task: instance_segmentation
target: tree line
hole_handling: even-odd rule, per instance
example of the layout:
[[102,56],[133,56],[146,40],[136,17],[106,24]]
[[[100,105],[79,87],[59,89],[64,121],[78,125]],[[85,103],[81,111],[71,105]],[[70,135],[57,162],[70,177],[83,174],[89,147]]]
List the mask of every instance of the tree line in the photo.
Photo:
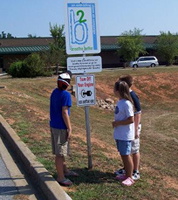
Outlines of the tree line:
[[7,33],[6,34],[3,30],[0,34],[0,38],[2,39],[9,38],[15,38],[11,35],[13,34]]
[[[4,39],[8,38],[6,39],[13,38],[17,38],[15,37],[10,33],[7,33],[3,31],[0,33],[0,39]],[[26,37],[31,38],[36,38],[37,36],[36,35],[28,34],[28,36]]]

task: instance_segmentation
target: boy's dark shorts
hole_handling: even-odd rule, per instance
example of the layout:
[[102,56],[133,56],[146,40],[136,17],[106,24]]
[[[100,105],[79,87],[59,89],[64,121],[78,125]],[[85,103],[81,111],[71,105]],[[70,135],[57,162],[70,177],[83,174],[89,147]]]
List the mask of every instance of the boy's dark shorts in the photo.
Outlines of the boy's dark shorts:
[[67,134],[68,134],[66,129],[58,129],[53,128],[49,129],[51,130],[51,137],[52,149],[52,153],[56,155],[66,156],[69,155],[69,144],[67,140]]

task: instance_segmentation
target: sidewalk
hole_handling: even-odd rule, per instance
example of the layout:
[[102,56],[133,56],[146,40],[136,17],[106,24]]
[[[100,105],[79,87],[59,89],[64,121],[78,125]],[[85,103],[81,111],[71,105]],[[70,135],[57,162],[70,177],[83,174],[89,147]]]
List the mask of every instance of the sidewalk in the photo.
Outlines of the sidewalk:
[[27,199],[32,200],[37,200],[34,193],[35,193],[31,187],[29,185],[26,180],[24,176],[20,171],[9,153],[0,136],[0,199],[3,200],[12,200],[16,199],[23,200]]
[[3,200],[13,200],[15,195],[18,195],[19,194],[15,185],[11,178],[7,169],[0,155],[0,199]]

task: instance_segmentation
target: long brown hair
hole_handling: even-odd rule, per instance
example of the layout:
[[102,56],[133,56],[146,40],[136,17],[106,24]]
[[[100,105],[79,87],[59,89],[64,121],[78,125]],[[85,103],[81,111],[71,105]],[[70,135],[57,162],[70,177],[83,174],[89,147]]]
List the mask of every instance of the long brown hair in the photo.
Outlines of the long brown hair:
[[129,88],[128,84],[124,81],[118,81],[115,83],[114,90],[119,92],[121,98],[128,100],[133,104],[133,103],[132,99],[130,95]]

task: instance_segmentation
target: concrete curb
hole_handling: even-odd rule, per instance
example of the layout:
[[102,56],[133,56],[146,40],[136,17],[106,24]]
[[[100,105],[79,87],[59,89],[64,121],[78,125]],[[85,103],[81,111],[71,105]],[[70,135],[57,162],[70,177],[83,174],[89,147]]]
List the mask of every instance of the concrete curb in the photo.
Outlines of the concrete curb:
[[44,193],[48,200],[72,200],[68,195],[60,186],[44,167],[42,164],[37,161],[36,157],[29,149],[21,140],[20,138],[1,115],[0,116],[0,133],[7,139],[13,150],[18,156],[19,160],[20,159],[24,165],[26,170],[33,178],[40,188]]
[[7,73],[0,73],[0,77],[8,75]]

